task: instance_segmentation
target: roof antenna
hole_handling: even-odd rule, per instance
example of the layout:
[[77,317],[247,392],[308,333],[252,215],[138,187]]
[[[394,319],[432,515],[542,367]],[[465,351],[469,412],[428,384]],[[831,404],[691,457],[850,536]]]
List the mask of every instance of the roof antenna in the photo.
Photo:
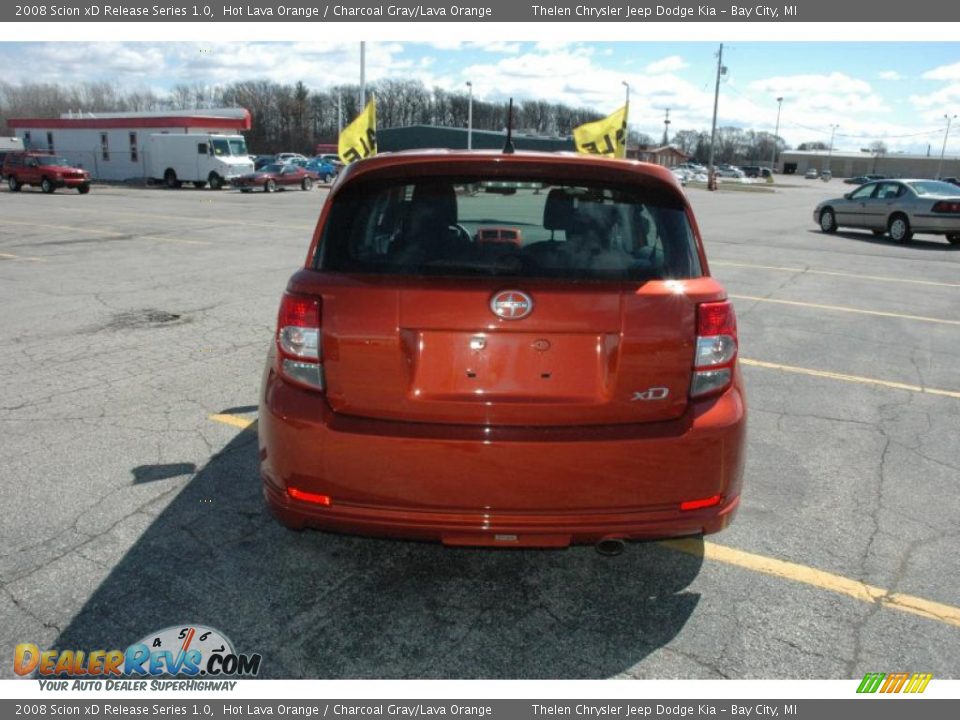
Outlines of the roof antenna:
[[512,96],[509,100],[507,124],[507,130],[506,141],[502,151],[505,154],[512,154],[515,152],[512,140],[512,126],[513,104]]

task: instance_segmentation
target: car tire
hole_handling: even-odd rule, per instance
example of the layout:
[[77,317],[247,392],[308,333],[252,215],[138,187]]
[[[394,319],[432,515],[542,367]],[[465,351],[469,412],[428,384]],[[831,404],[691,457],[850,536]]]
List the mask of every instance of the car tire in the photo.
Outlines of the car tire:
[[302,180],[301,187],[302,191],[308,191],[312,189],[313,185],[313,180],[308,177]]
[[79,194],[86,194],[90,192],[90,183],[85,183],[78,186],[77,189]]
[[46,177],[42,178],[40,186],[42,191],[47,194],[51,194],[55,192],[56,188],[52,181],[48,180],[50,179]]
[[951,234],[946,236],[946,238],[951,245],[960,245],[960,234]]
[[203,181],[195,181],[192,183],[195,188],[199,189],[203,189],[206,185],[207,183]]
[[11,192],[18,192],[22,189],[22,184],[12,175],[8,177],[8,187]]
[[901,214],[896,214],[891,216],[888,222],[888,234],[893,241],[900,243],[907,243],[912,239],[913,235],[908,218]]
[[275,180],[270,179],[265,182],[264,187],[264,191],[268,193],[274,192],[277,188]]
[[176,172],[172,169],[166,169],[164,176],[164,181],[168,189],[179,189],[182,184],[177,178]]
[[241,188],[240,190],[241,192],[246,194],[251,192],[251,188]]
[[822,210],[820,216],[820,227],[822,232],[830,234],[835,233],[837,230],[836,218],[833,209],[828,207]]
[[210,188],[213,190],[220,190],[224,186],[224,182],[223,178],[216,173],[212,171],[208,179]]
[[329,184],[331,177],[329,174],[324,174],[321,179],[324,184]]

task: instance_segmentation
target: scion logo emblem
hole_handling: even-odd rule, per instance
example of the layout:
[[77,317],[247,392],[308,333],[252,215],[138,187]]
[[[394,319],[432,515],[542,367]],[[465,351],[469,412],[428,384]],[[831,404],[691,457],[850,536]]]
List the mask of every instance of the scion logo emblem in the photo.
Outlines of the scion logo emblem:
[[642,391],[637,391],[633,393],[632,401],[643,401],[662,400],[667,398],[669,394],[669,389],[665,387],[652,387]]
[[493,295],[490,301],[491,311],[497,316],[503,319],[512,320],[524,318],[532,312],[533,306],[533,300],[528,294],[517,290],[504,290]]

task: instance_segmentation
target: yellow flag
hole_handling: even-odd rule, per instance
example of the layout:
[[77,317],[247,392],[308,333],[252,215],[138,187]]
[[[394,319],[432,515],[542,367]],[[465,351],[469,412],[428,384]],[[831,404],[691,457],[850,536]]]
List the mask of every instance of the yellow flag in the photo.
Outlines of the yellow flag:
[[361,113],[346,127],[340,132],[338,146],[338,153],[342,161],[346,164],[377,154],[376,131],[376,116],[375,99],[372,98]]
[[611,157],[626,158],[627,113],[629,107],[625,105],[604,119],[584,124],[573,129],[573,136],[577,152],[587,154],[598,154]]

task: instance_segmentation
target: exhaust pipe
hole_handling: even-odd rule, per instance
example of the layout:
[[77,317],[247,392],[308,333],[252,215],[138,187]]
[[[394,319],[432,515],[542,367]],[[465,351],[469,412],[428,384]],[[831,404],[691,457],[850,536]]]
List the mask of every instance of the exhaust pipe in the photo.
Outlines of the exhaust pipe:
[[612,557],[622,554],[625,548],[625,543],[623,539],[614,537],[602,538],[595,546],[596,551],[603,556]]

